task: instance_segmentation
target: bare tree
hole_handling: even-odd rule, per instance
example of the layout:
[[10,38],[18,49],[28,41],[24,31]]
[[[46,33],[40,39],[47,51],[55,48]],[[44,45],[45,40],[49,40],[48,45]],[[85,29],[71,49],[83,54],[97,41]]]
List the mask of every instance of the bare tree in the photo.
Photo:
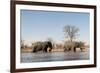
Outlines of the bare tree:
[[79,31],[79,30],[80,29],[75,26],[67,25],[64,27],[65,37],[65,38],[71,42],[75,39],[76,39],[77,36]]

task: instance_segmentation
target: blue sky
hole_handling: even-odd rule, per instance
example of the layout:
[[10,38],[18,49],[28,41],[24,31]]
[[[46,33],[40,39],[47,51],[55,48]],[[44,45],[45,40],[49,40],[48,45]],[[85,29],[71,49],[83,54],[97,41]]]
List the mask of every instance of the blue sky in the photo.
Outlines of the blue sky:
[[68,25],[72,25],[73,27],[73,25],[79,28],[80,29],[79,33],[78,40],[83,40],[89,43],[89,39],[90,35],[89,30],[89,19],[90,21],[89,16],[90,16],[89,13],[85,13],[73,12],[62,12],[46,11],[42,11],[26,10],[21,10],[21,37],[22,39],[28,41],[26,40],[33,41],[37,41],[46,40],[47,38],[51,38],[55,41],[61,41],[65,40],[65,38],[63,30],[64,26]]

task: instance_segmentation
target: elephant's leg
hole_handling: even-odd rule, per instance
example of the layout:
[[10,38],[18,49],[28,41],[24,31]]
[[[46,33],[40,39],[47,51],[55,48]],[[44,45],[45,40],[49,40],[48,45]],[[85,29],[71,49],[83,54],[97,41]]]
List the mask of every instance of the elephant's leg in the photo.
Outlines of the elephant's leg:
[[71,51],[71,48],[68,48],[68,51]]
[[47,52],[46,48],[44,52]]
[[47,52],[47,48],[46,46],[43,50],[43,52]]
[[76,52],[76,47],[72,48],[74,49],[74,52]]
[[33,49],[33,52],[36,52],[36,49]]
[[45,52],[48,52],[46,47]]

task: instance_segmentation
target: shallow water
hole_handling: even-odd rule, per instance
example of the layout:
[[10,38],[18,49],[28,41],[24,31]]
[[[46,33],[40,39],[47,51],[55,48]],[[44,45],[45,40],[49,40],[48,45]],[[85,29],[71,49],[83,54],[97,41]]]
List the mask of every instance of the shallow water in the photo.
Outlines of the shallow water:
[[89,51],[84,51],[86,52],[51,52],[45,53],[41,52],[33,53],[21,53],[21,62],[24,63],[37,62],[43,62],[56,61],[63,61],[76,60],[88,60],[89,58]]

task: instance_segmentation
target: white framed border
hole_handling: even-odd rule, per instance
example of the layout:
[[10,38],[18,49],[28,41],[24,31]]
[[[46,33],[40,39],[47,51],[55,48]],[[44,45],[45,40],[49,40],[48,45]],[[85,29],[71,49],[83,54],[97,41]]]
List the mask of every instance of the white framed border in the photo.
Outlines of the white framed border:
[[[57,66],[55,67],[60,66],[70,66],[81,65],[94,64],[94,10],[93,9],[79,8],[64,7],[57,7],[45,6],[41,6],[37,5],[39,6],[33,5],[19,5],[21,4],[18,5],[17,3],[16,8],[16,13],[15,11],[16,18],[16,22],[15,20],[16,26],[16,50],[15,48],[16,54],[16,69],[27,68],[33,68],[48,67],[54,67]],[[90,52],[90,60],[82,60],[78,61],[80,60],[76,61],[65,61],[51,62],[47,62],[33,63],[20,63],[20,11],[21,9],[34,10],[38,10],[53,11],[57,11],[72,12],[85,12],[83,13],[87,12],[90,13],[90,25],[89,23],[90,27],[90,49],[91,47]]]

